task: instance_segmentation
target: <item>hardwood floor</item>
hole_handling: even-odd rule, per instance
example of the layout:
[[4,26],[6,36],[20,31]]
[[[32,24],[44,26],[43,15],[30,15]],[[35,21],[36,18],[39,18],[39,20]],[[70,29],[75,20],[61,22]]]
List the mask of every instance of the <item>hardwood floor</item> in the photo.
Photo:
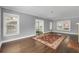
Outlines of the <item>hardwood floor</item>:
[[67,47],[77,52],[79,52],[79,44],[74,41],[70,40],[70,43],[67,44]]
[[[3,53],[75,53],[79,52],[79,44],[76,43],[78,42],[74,43],[75,41],[69,39],[69,42],[68,39],[65,39],[56,50],[54,50],[51,48],[31,38],[34,38],[32,37],[28,37],[30,38],[25,38],[23,39],[10,42],[4,43],[2,44],[1,51]],[[74,46],[74,47],[73,48],[73,46]]]
[[61,43],[60,47],[59,47],[57,52],[62,53],[79,53],[79,45],[76,41],[69,39],[70,40],[66,39]]
[[[47,47],[41,43],[36,41],[33,39],[32,38],[33,37],[27,38],[20,40],[14,41],[2,44],[2,48],[1,46],[2,50],[1,52],[7,52],[9,53],[12,52],[10,53],[14,52],[12,53],[16,52],[27,53],[25,52],[30,53],[37,53],[48,52],[52,52],[52,49]],[[48,51],[47,52],[47,50],[48,50]]]

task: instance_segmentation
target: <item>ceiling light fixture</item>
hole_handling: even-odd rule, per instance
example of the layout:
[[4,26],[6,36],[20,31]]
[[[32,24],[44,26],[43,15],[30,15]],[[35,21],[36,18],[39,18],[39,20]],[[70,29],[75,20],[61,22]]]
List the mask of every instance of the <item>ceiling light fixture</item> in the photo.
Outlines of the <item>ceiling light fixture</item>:
[[53,13],[53,11],[50,12]]

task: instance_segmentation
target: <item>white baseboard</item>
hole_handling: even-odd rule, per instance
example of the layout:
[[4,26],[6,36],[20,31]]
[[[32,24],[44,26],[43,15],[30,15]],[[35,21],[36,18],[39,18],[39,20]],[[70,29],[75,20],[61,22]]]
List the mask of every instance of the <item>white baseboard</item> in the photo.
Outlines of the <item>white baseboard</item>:
[[[25,36],[17,38],[10,39],[3,41],[0,42],[0,48],[3,43],[4,43],[13,41],[18,40],[29,37],[34,36],[36,35],[28,35],[30,36]],[[76,33],[68,33],[64,32],[52,31],[53,32],[64,33],[68,34],[72,34],[76,35]],[[47,33],[46,31],[45,33]]]
[[34,35],[28,35],[30,36],[25,36],[17,38],[10,39],[3,41],[0,42],[2,46],[3,43],[14,41],[17,40],[21,40],[21,39],[33,36],[36,36]]
[[77,35],[77,33],[75,33],[65,32],[53,31],[52,32],[62,33],[67,34]]

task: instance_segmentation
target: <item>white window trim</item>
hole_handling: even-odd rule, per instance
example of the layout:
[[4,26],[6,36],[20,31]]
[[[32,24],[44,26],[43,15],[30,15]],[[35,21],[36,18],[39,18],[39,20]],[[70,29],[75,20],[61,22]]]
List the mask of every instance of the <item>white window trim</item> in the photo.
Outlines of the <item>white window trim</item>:
[[[35,22],[35,32],[36,30],[36,20],[42,20],[44,24],[44,21],[45,20],[40,19],[36,19]],[[45,32],[44,29],[44,27],[43,28],[43,34]],[[45,26],[46,25],[42,25],[44,26]]]
[[[19,16],[14,14],[7,13],[3,13],[3,36],[9,36],[18,35],[20,32],[19,25],[20,27],[19,20]],[[5,17],[7,14],[10,15],[14,15],[18,17],[17,24],[17,32],[12,34],[6,34],[6,29],[5,25],[6,25]]]

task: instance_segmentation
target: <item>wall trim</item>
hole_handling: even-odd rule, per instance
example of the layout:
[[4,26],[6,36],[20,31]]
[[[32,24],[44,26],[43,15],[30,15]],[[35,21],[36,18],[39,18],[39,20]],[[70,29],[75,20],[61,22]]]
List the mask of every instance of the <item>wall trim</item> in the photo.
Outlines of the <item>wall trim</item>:
[[52,32],[62,33],[66,34],[77,35],[79,34],[75,33],[65,32],[53,31]]
[[[0,42],[0,48],[2,44],[8,42],[15,41],[16,40],[20,40],[27,37],[36,36],[34,35],[28,35],[30,36],[25,36],[17,38],[10,39],[3,41]],[[77,35],[77,33],[73,33],[65,32],[53,31],[52,32],[56,32],[61,33],[70,34]],[[46,32],[43,33],[46,33],[50,32],[50,31]]]
[[14,41],[17,40],[21,40],[21,39],[33,36],[36,36],[34,35],[28,35],[30,36],[25,36],[17,38],[10,39],[3,41],[0,42],[1,43],[0,46],[0,48],[2,44],[8,42]]

